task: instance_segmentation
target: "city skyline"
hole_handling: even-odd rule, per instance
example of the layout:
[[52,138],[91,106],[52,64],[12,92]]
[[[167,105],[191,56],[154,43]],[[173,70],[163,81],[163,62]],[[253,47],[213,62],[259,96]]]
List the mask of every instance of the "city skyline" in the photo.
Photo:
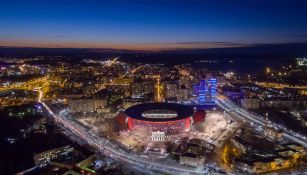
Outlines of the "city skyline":
[[2,0],[0,10],[0,174],[114,175],[118,174],[133,175],[197,175],[214,174],[219,175],[242,174],[307,174],[307,166],[307,0],[25,0]]

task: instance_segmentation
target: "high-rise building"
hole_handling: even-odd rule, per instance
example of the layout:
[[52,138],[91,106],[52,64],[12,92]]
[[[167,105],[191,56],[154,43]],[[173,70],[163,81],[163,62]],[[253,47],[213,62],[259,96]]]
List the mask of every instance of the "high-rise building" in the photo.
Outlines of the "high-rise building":
[[210,78],[212,79],[205,80],[201,80],[199,84],[195,84],[194,87],[194,94],[197,98],[198,104],[202,105],[211,104],[215,104],[215,101],[217,93],[217,82],[215,78]]
[[209,104],[215,104],[216,97],[217,93],[217,80],[214,78],[212,78],[206,81],[207,85],[207,94],[206,103]]
[[202,105],[206,103],[206,95],[208,91],[207,92],[206,82],[205,80],[201,80],[199,86],[198,98],[199,104],[203,104]]
[[178,89],[177,84],[173,83],[168,83],[170,84],[166,84],[166,97],[167,99],[176,98],[178,93]]
[[163,102],[165,100],[164,93],[164,85],[161,83],[160,78],[159,76],[157,79],[157,81],[155,85],[155,89],[154,94],[156,103],[157,102]]

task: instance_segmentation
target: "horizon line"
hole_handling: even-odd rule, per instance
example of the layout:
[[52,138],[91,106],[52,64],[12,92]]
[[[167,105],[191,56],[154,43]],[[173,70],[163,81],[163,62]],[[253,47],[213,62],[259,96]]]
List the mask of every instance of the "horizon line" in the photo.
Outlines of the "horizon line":
[[30,45],[31,46],[15,45],[1,45],[0,43],[0,48],[14,48],[35,49],[85,49],[94,50],[125,51],[144,51],[153,52],[174,51],[180,51],[189,50],[189,51],[193,50],[198,51],[196,50],[201,50],[222,49],[228,49],[247,48],[263,46],[277,46],[288,45],[303,44],[307,44],[307,40],[306,42],[290,42],[270,43],[245,43],[225,42],[182,42],[174,43],[179,45],[186,44],[192,44],[196,43],[196,45],[197,45],[205,43],[205,44],[210,43],[223,44],[227,43],[228,47],[198,47],[186,48],[182,47],[162,48],[150,48],[152,49],[147,48],[141,49],[127,48],[121,47],[123,48],[109,47],[78,47],[64,46],[60,47],[48,46],[43,46],[45,45],[40,46]]

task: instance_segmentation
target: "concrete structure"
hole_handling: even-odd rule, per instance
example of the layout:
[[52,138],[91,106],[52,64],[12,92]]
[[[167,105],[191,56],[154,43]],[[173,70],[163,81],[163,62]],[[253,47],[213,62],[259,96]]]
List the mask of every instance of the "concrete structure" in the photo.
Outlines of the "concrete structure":
[[127,123],[128,129],[133,130],[150,132],[154,132],[159,131],[167,133],[178,133],[190,128],[191,122],[191,117],[193,116],[194,112],[192,108],[188,106],[181,105],[176,103],[145,103],[130,107],[130,108],[126,109],[125,114],[126,118],[125,120]]
[[297,107],[307,107],[307,101],[302,99],[303,100],[298,99],[286,98],[275,98],[271,99],[268,99],[261,101],[261,107],[266,108],[287,108],[291,109]]
[[166,91],[165,89],[166,94],[166,98],[168,99],[177,98],[178,92],[178,85],[174,83],[170,83],[165,85],[166,87]]
[[245,98],[241,100],[241,104],[244,109],[259,109],[260,107],[260,99],[258,98]]
[[180,154],[180,158],[179,163],[183,165],[185,165],[193,167],[197,167],[199,163],[198,160],[198,156],[194,154],[190,153],[185,153],[181,155]]
[[155,131],[157,132],[152,132],[151,139],[153,141],[164,141],[165,139],[165,132]]
[[283,169],[288,169],[293,167],[300,163],[300,159],[305,156],[306,153],[303,147],[295,144],[273,145],[266,145],[270,147],[265,150],[263,148],[259,149],[259,145],[257,145],[260,140],[259,139],[253,143],[249,143],[251,142],[238,137],[234,137],[236,138],[231,139],[231,145],[233,146],[228,148],[232,151],[232,154],[236,157],[233,161],[233,167],[242,171],[249,174],[255,174],[266,173]]
[[139,83],[137,82],[132,83],[131,88],[131,97],[134,98],[141,98],[143,95],[154,92],[154,83],[151,81],[144,81]]
[[104,112],[109,112],[107,108],[106,109],[107,103],[107,101],[102,99],[77,99],[73,100],[70,100],[69,103],[69,109],[74,112],[99,112],[97,113]]
[[56,148],[39,153],[35,154],[33,157],[35,164],[41,167],[48,165],[52,161],[62,157],[66,156],[71,153],[74,149],[74,148],[68,145],[69,146],[65,146],[58,148]]
[[177,96],[177,100],[180,101],[184,101],[188,100],[189,96],[189,90],[186,86],[182,85],[181,85],[178,90]]

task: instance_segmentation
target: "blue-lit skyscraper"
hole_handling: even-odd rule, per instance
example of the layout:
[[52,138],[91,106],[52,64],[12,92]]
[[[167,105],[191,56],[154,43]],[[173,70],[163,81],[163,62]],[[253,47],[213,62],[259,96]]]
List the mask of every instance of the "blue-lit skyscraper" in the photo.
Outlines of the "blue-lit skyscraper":
[[207,85],[208,91],[206,101],[207,104],[215,104],[216,97],[217,93],[217,80],[214,78],[210,78],[212,79],[207,80]]
[[194,94],[197,98],[198,104],[203,105],[207,105],[205,104],[211,105],[215,104],[215,101],[217,93],[217,80],[214,78],[212,78],[208,80],[201,80],[199,84],[195,84],[194,87]]
[[206,97],[207,91],[206,82],[205,80],[201,80],[199,86],[198,100],[199,104],[204,105],[206,102]]

